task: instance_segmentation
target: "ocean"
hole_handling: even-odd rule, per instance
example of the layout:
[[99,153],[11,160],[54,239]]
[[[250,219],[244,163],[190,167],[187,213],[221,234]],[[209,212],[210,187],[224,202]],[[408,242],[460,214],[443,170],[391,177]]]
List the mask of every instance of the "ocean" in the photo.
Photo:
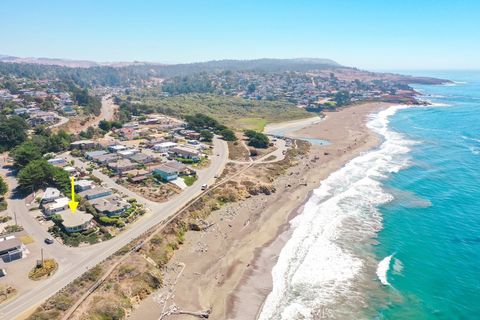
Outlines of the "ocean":
[[263,306],[258,319],[478,319],[480,315],[480,79],[480,72],[408,72],[417,75],[434,76],[453,80],[452,84],[435,86],[419,85],[414,87],[434,105],[416,107],[394,106],[371,117],[368,126],[383,138],[382,144],[377,148],[352,160],[325,180],[306,203],[302,213],[291,221],[292,235],[281,252],[277,263],[272,271],[273,287]]

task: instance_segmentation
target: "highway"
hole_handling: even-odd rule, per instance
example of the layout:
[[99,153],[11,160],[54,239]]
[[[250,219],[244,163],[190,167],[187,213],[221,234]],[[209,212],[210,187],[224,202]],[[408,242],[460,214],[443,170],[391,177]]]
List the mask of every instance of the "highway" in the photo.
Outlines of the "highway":
[[[72,248],[56,243],[46,248],[47,254],[55,258],[59,263],[59,269],[51,278],[41,281],[31,290],[2,305],[0,309],[0,319],[9,320],[24,316],[71,282],[80,276],[86,271],[104,260],[151,228],[173,215],[187,203],[202,193],[201,184],[212,184],[215,180],[215,176],[220,174],[228,160],[228,147],[226,142],[214,137],[213,144],[213,153],[209,167],[198,171],[198,179],[194,185],[188,188],[167,202],[159,203],[149,201],[140,196],[135,196],[151,210],[116,237],[106,242],[79,248]],[[9,205],[15,211],[20,222],[36,241],[42,242],[48,235],[28,211],[23,199],[8,199]],[[15,187],[14,177],[8,177],[9,184]],[[122,192],[126,191],[115,184],[114,187]],[[113,181],[106,180],[107,185],[112,185]],[[94,175],[100,174],[97,170]]]

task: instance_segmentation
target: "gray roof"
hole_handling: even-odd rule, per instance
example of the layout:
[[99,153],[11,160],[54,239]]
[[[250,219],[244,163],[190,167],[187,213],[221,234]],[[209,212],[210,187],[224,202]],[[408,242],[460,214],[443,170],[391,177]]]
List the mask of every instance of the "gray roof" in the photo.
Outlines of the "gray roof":
[[17,249],[17,248],[22,246],[22,242],[17,238],[13,237],[5,237],[1,239],[0,240],[0,252],[9,251],[11,251]]
[[161,165],[157,167],[154,170],[154,171],[157,170],[167,173],[178,173],[178,169],[177,171],[176,169],[166,165]]
[[172,168],[177,170],[177,171],[181,172],[187,169],[187,166],[182,163],[178,161],[168,161],[170,162],[166,162],[165,165]]
[[91,221],[94,217],[92,215],[84,212],[77,209],[73,214],[70,209],[68,209],[57,213],[62,217],[63,221],[62,224],[67,228],[73,228],[82,225],[87,222]]
[[96,157],[107,154],[108,153],[104,150],[96,150],[98,151],[93,151],[87,152],[84,154],[88,157]]
[[86,197],[95,195],[109,192],[112,193],[112,191],[113,190],[102,187],[98,187],[90,189],[80,192],[79,191],[79,195],[83,197]]

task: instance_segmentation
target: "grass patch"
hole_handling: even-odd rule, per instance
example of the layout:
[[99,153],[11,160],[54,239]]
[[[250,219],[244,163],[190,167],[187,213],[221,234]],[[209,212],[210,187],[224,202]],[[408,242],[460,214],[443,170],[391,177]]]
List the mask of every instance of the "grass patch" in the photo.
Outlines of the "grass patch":
[[22,226],[18,225],[9,225],[4,228],[4,233],[10,233],[19,232],[24,230]]
[[197,179],[198,179],[197,175],[188,175],[190,176],[186,176],[182,177],[184,181],[187,186],[192,186]]
[[0,212],[5,211],[7,208],[7,202],[5,201],[0,201]]
[[27,235],[23,236],[22,237],[21,235],[20,240],[24,245],[28,245],[29,244],[34,243],[34,239]]
[[253,130],[260,132],[263,132],[264,128],[267,123],[266,119],[260,118],[241,118],[236,121],[234,126],[238,128],[238,129]]
[[[132,108],[137,111],[166,113],[171,115],[178,116],[193,115],[197,113],[205,114],[214,118],[224,125],[238,129],[244,129],[243,124],[258,126],[262,126],[262,122],[268,123],[299,119],[311,117],[312,115],[306,111],[287,101],[248,100],[239,97],[223,96],[211,94],[190,94],[168,97],[163,97],[159,96],[157,91],[148,89],[137,92],[131,99],[139,103],[132,103]],[[243,122],[238,119],[248,119]]]
[[30,272],[28,276],[32,280],[40,280],[46,277],[53,275],[53,273],[57,270],[58,266],[55,260],[53,259],[45,259],[43,265],[39,266],[35,266]]

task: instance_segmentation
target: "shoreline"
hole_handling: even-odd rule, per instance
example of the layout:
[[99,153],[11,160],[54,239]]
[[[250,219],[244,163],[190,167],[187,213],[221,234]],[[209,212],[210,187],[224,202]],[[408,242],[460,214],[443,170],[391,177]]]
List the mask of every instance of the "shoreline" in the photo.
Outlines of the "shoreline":
[[[221,209],[212,213],[209,219],[216,227],[205,233],[187,233],[185,243],[174,255],[166,272],[166,283],[170,283],[176,294],[172,300],[181,310],[201,310],[212,309],[211,319],[255,319],[260,308],[272,287],[271,271],[288,237],[292,215],[298,214],[313,190],[318,188],[322,180],[345,165],[350,160],[379,145],[380,140],[376,133],[365,127],[370,115],[394,104],[387,103],[367,103],[328,113],[322,120],[295,131],[293,135],[308,138],[328,140],[330,144],[322,146],[312,145],[308,155],[298,159],[298,164],[274,181],[277,191],[271,195],[255,196],[240,202],[227,205]],[[134,311],[129,319],[140,320],[157,319],[162,308],[160,292],[150,296]],[[174,267],[181,264],[186,266],[179,277]],[[164,319],[192,319],[188,316],[176,315]],[[202,250],[198,250],[199,244],[202,244]],[[175,284],[168,280],[175,278]]]
[[[230,294],[226,311],[227,319],[242,319],[257,320],[268,295],[271,291],[273,286],[272,269],[276,264],[281,251],[291,236],[293,231],[289,222],[296,216],[301,214],[305,205],[311,197],[314,189],[311,189],[303,200],[290,214],[286,222],[278,227],[277,235],[261,247],[255,249],[254,256],[251,262],[253,269],[246,270],[237,286]],[[286,133],[287,136],[299,139],[305,138],[310,139],[317,139],[318,137],[312,135],[311,130],[322,121],[328,120],[328,115],[310,123],[306,127]],[[284,125],[279,124],[272,130],[283,130],[301,125],[307,122],[303,120],[289,122]],[[367,128],[371,136],[376,138],[377,142],[362,152],[367,152],[379,146],[381,142],[377,134]],[[364,115],[363,125],[366,126],[368,116],[394,104],[387,105],[378,107]],[[360,152],[343,163],[340,167],[344,165],[349,161],[362,153]],[[320,180],[322,181],[330,174],[337,170],[333,170]],[[253,301],[255,297],[261,297],[261,300]],[[259,283],[263,283],[263,288],[259,288]],[[341,110],[347,110],[350,108],[345,108]],[[268,257],[275,257],[269,260]]]

